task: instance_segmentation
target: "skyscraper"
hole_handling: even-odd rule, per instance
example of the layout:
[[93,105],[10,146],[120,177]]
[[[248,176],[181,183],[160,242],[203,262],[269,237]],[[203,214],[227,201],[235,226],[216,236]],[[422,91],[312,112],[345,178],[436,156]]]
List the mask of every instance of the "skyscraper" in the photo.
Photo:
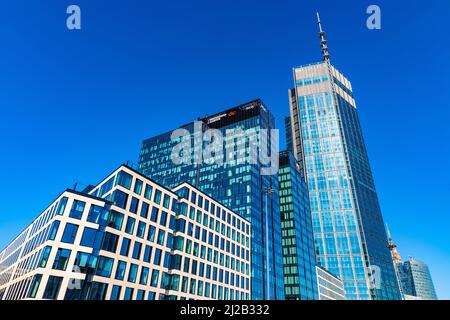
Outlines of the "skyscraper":
[[[240,131],[258,133],[275,128],[274,118],[261,100],[255,100],[198,120],[181,127],[190,135],[188,139],[172,139],[172,131],[143,141],[139,162],[139,166],[141,171],[161,184],[172,187],[186,181],[190,183],[249,221],[252,226],[252,268],[251,281],[252,299],[284,299],[280,217],[277,172],[272,175],[261,175],[263,165],[259,159],[256,163],[251,163],[252,150],[249,141],[237,139],[230,132]],[[202,136],[209,129],[218,129],[228,142],[236,140],[236,145],[230,150],[221,147],[223,163],[209,163],[205,161],[174,164],[172,151],[181,141],[189,143],[194,141],[189,150],[197,158],[202,156],[202,151],[207,145]],[[261,144],[270,143],[271,138],[261,139]],[[240,155],[242,161],[236,160],[233,154]],[[278,162],[278,152],[276,158]]]
[[283,255],[284,281],[286,299],[293,300],[317,300],[318,298],[316,275],[316,268],[313,237],[310,208],[306,183],[301,175],[294,157],[290,151],[282,151],[280,155],[278,181],[279,179],[280,208]]
[[355,101],[350,81],[332,65],[325,35],[318,15],[319,32],[323,61],[318,63],[297,67],[293,69],[295,88],[289,90],[292,142],[295,156],[305,174],[308,185],[318,265],[326,269],[343,280],[347,299],[401,299],[393,263],[388,248],[388,243],[367,153],[360,125]]
[[402,262],[398,264],[398,269],[400,281],[402,286],[403,292],[407,296],[411,296],[416,297],[420,299],[427,300],[437,300],[437,297],[432,279],[431,274],[428,267],[424,262],[411,258],[408,261]]

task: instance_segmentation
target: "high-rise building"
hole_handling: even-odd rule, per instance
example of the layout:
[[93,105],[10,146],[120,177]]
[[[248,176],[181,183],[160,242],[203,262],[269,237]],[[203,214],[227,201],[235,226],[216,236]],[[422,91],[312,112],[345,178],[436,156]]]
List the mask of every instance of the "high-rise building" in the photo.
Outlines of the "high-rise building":
[[306,183],[300,173],[297,162],[290,151],[280,152],[278,179],[279,183],[281,225],[283,257],[285,296],[287,300],[318,300],[316,277],[316,267],[310,208]]
[[324,32],[318,18],[323,61],[318,63],[296,67],[293,71],[295,88],[289,91],[291,118],[291,130],[294,154],[302,170],[304,170],[309,192],[317,260],[318,265],[326,269],[343,280],[347,299],[401,299],[393,263],[388,248],[388,243],[374,182],[358,116],[356,105],[350,81],[330,63],[330,57]]
[[[151,177],[161,184],[172,187],[186,181],[193,185],[249,221],[252,226],[251,246],[252,250],[251,277],[252,299],[284,299],[283,271],[282,266],[281,235],[277,172],[266,175],[262,174],[264,163],[259,159],[255,163],[252,145],[247,139],[237,138],[236,132],[255,133],[259,137],[260,147],[268,146],[268,150],[273,153],[271,144],[273,140],[272,131],[275,127],[274,117],[261,100],[255,100],[201,119],[181,127],[176,134],[170,132],[145,140],[142,146],[139,159],[139,166],[143,173]],[[232,149],[220,147],[216,151],[217,161],[211,163],[205,160],[201,161],[202,151],[208,146],[205,137],[211,129],[219,131],[227,145],[236,142]],[[189,150],[195,160],[175,164],[173,150],[181,143],[187,143]],[[268,129],[269,136],[264,138],[258,134]],[[184,132],[189,138],[177,136]],[[275,156],[278,163],[278,149]]]
[[138,300],[185,299],[250,299],[250,237],[251,227],[248,221],[187,183],[183,183],[171,190],[164,187],[127,166],[122,165],[99,184],[82,192],[67,189],[13,241],[0,254],[0,300],[39,299],[72,300]]
[[337,277],[329,272],[329,271],[318,266],[316,266],[317,281],[318,291],[318,296],[319,300],[346,300],[345,290],[343,282]]
[[411,299],[410,296],[416,297],[417,299],[426,300],[437,300],[437,296],[432,279],[431,274],[427,265],[421,261],[411,258],[404,262],[399,263],[397,267],[398,267],[399,276],[402,287],[403,292],[406,298]]

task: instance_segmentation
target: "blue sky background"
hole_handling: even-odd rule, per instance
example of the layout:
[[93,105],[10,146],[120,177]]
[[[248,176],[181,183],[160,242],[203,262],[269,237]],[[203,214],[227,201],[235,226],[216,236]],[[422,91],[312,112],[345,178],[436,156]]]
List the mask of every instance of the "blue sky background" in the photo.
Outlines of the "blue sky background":
[[[439,0],[417,1],[308,1],[304,0],[240,1],[193,0],[189,1],[86,0],[2,1],[0,13],[0,149],[0,247],[4,247],[63,190],[75,183],[95,183],[126,160],[137,161],[141,140],[208,114],[260,97],[276,116],[278,126],[283,130],[283,117],[289,113],[287,90],[293,86],[292,67],[321,60],[314,14],[319,9],[328,37],[333,64],[352,80],[384,217],[403,257],[413,256],[429,264],[439,298],[450,298],[450,245],[449,130],[450,72],[448,32],[450,2]],[[74,3],[80,5],[82,12],[82,31],[68,31],[65,25],[66,7]],[[370,31],[365,26],[367,6],[374,3],[382,8],[382,31]]]

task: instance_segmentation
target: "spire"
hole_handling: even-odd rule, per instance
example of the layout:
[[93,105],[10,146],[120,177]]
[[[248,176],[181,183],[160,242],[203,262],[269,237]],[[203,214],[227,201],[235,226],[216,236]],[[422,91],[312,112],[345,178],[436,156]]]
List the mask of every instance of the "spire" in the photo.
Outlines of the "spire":
[[321,44],[321,49],[322,53],[323,61],[328,62],[329,62],[330,58],[329,49],[328,51],[327,41],[325,37],[326,33],[323,30],[321,22],[319,13],[317,11],[317,21],[319,28],[319,37],[321,41],[320,46]]
[[388,245],[388,249],[390,250],[394,263],[398,263],[401,262],[401,257],[397,250],[397,245],[393,242],[389,228],[387,224],[386,225],[387,232],[389,244]]

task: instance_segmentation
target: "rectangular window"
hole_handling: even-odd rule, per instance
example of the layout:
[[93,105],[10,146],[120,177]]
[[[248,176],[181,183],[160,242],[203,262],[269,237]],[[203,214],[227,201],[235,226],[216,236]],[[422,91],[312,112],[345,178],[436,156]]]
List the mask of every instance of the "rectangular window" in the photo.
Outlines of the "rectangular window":
[[49,278],[44,292],[43,299],[57,299],[63,278],[61,277],[54,276],[50,276]]
[[105,232],[104,240],[102,246],[102,250],[103,250],[114,253],[116,252],[119,238],[120,237],[116,235],[108,232]]
[[170,196],[166,194],[164,196],[163,204],[164,208],[169,209],[170,207]]
[[145,267],[142,267],[141,276],[140,274],[140,279],[139,283],[142,285],[147,285],[149,273],[149,268]]
[[134,245],[133,253],[132,254],[132,258],[138,260],[140,259],[142,244],[138,242],[135,242]]
[[111,177],[107,182],[102,185],[100,189],[98,197],[102,197],[112,189],[114,181],[114,177]]
[[97,223],[95,224],[105,225],[108,216],[108,212],[102,207],[95,205],[91,205],[87,219],[88,222]]
[[81,252],[77,252],[77,254],[74,265],[78,268],[81,273],[87,273],[92,274],[96,266],[97,262],[97,257],[88,253]]
[[134,289],[132,288],[127,287],[125,291],[124,300],[132,300],[134,291]]
[[163,226],[166,226],[167,220],[167,212],[162,211],[160,220],[160,224]]
[[155,237],[156,229],[155,227],[150,225],[148,230],[147,239],[148,241],[153,242]]
[[131,212],[136,214],[138,209],[139,201],[137,198],[133,197],[132,198],[130,206],[130,212]]
[[69,216],[69,217],[77,219],[81,219],[85,206],[85,202],[77,200],[74,200],[73,203]]
[[60,224],[60,221],[58,220],[56,220],[52,223],[50,231],[48,238],[48,240],[55,240]]
[[159,213],[159,209],[157,207],[153,207],[152,210],[152,211],[151,215],[150,220],[154,222],[157,222],[158,217]]
[[111,210],[111,211],[108,224],[109,227],[116,229],[120,231],[121,230],[124,218],[124,216],[123,214],[113,210]]
[[154,264],[156,265],[160,265],[161,261],[161,253],[162,253],[160,249],[156,249],[155,251],[154,260]]
[[96,272],[97,275],[100,276],[108,278],[111,276],[111,273],[113,265],[113,260],[112,258],[108,258],[103,256],[99,256],[98,260],[98,264]]
[[115,205],[123,209],[126,209],[127,204],[128,200],[128,194],[120,190],[115,190],[113,194],[112,201],[114,204]]
[[43,249],[41,257],[39,264],[40,269],[41,268],[45,268],[50,254],[51,252],[52,247],[51,246],[47,246]]
[[52,268],[56,270],[60,270],[64,271],[66,270],[69,258],[70,258],[71,250],[65,249],[59,248],[61,249],[58,249]]
[[28,296],[30,298],[35,298],[41,282],[42,278],[42,274],[35,274],[33,278],[29,291]]
[[124,256],[128,256],[130,245],[130,239],[126,238],[123,238],[120,253],[120,255]]
[[132,177],[129,173],[122,171],[121,171],[117,174],[116,181],[116,185],[119,185],[127,189],[131,189]]
[[154,202],[157,204],[160,204],[161,200],[161,198],[162,194],[160,190],[156,189],[155,190]]
[[146,229],[146,224],[144,222],[140,221],[138,225],[137,232],[137,237],[144,238]]
[[78,230],[78,226],[74,224],[68,223],[67,223],[65,227],[64,232],[62,237],[61,242],[71,244],[73,244],[75,240]]
[[134,218],[130,217],[128,217],[126,225],[125,232],[132,235],[134,232],[135,221],[137,221]]
[[140,216],[146,219],[148,217],[149,205],[148,203],[144,202],[142,202],[141,210],[140,212]]
[[96,229],[85,227],[83,233],[82,238],[80,244],[82,246],[88,247],[96,249],[100,249],[102,241],[102,233],[97,231]]
[[153,188],[151,185],[146,184],[144,195],[145,198],[149,200],[151,200],[151,199]]
[[141,195],[143,183],[141,180],[137,179],[136,178],[134,189],[134,193],[139,194],[137,195]]
[[138,270],[138,266],[135,264],[131,264],[129,273],[128,278],[128,282],[130,282],[135,283],[136,281],[137,274]]
[[155,269],[152,271],[151,284],[149,284],[153,287],[158,287],[159,273],[159,271]]
[[117,280],[123,280],[125,275],[127,264],[126,262],[119,260],[115,276],[116,281]]
[[149,263],[150,263],[151,255],[152,251],[152,247],[147,245],[145,248],[144,253],[143,261]]
[[67,197],[63,197],[59,202],[56,210],[56,214],[59,215],[63,215],[67,204],[68,199]]
[[115,285],[113,285],[112,291],[111,293],[110,300],[120,300],[121,286]]

